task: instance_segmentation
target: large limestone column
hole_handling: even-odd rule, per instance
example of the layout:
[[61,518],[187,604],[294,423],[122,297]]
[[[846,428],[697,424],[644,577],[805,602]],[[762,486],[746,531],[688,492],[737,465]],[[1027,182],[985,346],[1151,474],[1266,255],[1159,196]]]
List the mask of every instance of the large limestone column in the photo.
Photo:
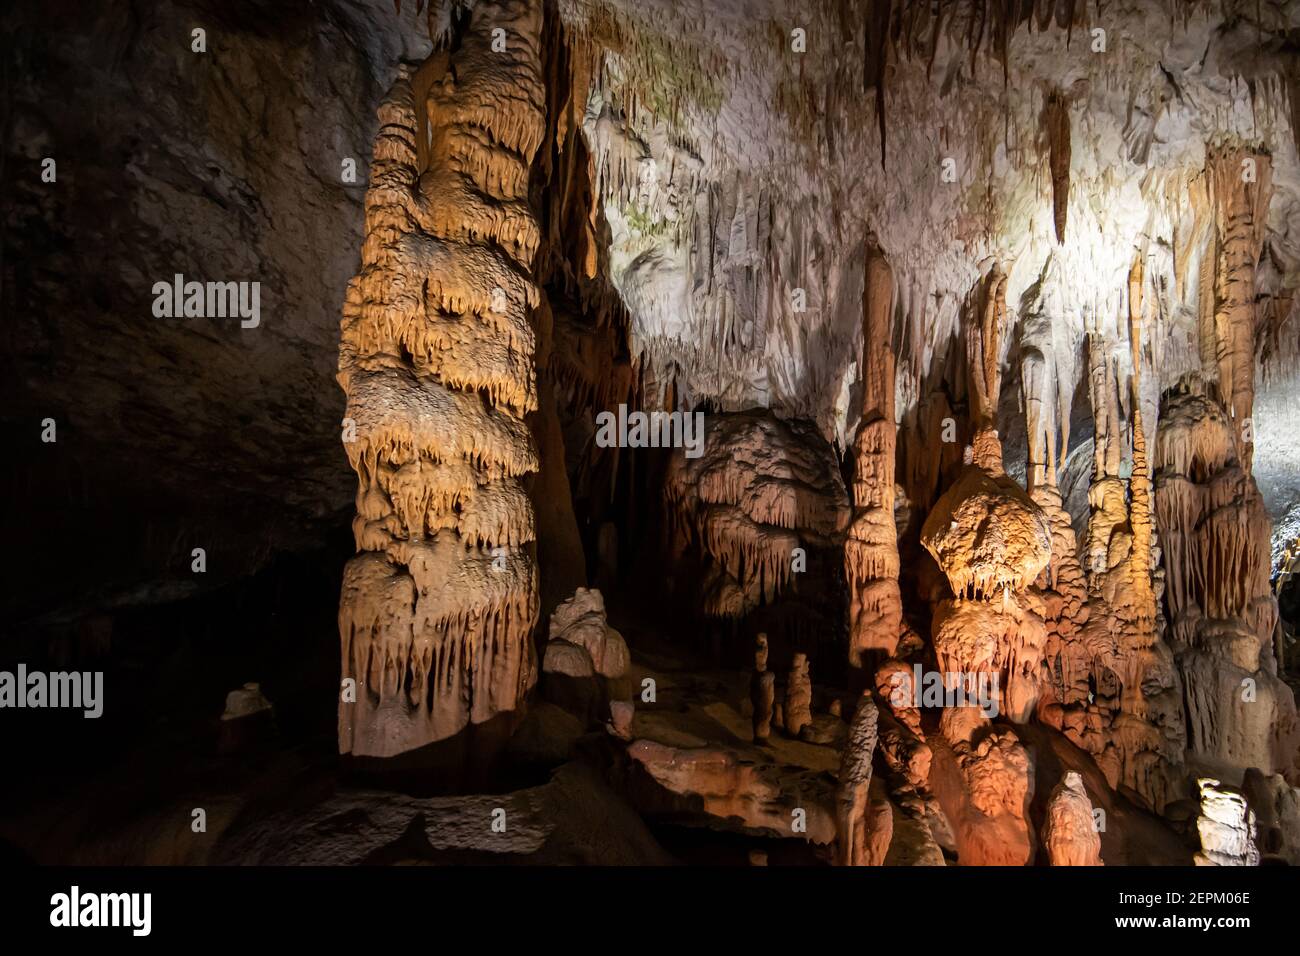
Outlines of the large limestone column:
[[1292,690],[1278,678],[1272,643],[1278,609],[1269,584],[1271,526],[1251,471],[1253,430],[1249,426],[1254,401],[1255,266],[1260,254],[1270,189],[1269,156],[1234,143],[1208,149],[1205,204],[1213,216],[1214,283],[1201,294],[1203,377],[1189,376],[1163,397],[1161,423],[1156,442],[1156,509],[1164,551],[1171,636],[1184,686],[1189,751],[1234,765],[1290,774],[1297,767],[1300,732]]
[[1120,472],[1126,433],[1121,423],[1117,366],[1111,359],[1117,347],[1095,335],[1090,343],[1091,382],[1096,420],[1096,454],[1093,481],[1089,494],[1092,511],[1089,523],[1089,600],[1092,611],[1084,632],[1085,644],[1096,652],[1094,707],[1106,720],[1103,751],[1096,759],[1113,787],[1124,786],[1141,795],[1157,813],[1182,794],[1184,735],[1181,687],[1170,648],[1160,637],[1157,622],[1157,596],[1152,578],[1154,542],[1152,480],[1141,401],[1141,348],[1143,261],[1140,253],[1134,260],[1128,281],[1129,329],[1132,369],[1130,396],[1132,441],[1132,474],[1126,484]]
[[1097,754],[1103,747],[1095,706],[1089,702],[1089,683],[1097,652],[1083,640],[1089,613],[1086,583],[1078,557],[1077,540],[1058,485],[1058,465],[1068,448],[1071,393],[1074,375],[1073,350],[1062,302],[1060,265],[1050,257],[1040,278],[1037,295],[1024,312],[1020,342],[1021,382],[1028,450],[1026,475],[1028,495],[1045,513],[1051,530],[1051,557],[1032,588],[1042,599],[1047,637],[1044,652],[1047,675],[1038,700],[1038,719],[1061,731],[1078,746]]
[[1004,472],[1001,443],[994,425],[1000,387],[1000,337],[1006,314],[1006,275],[996,265],[983,281],[966,330],[974,442],[956,482],[936,501],[922,528],[921,541],[946,576],[953,595],[937,603],[930,633],[940,673],[961,682],[983,683],[997,709],[996,715],[956,701],[940,715],[940,733],[951,749],[951,757],[938,750],[930,780],[953,828],[962,865],[1026,865],[1034,852],[1027,811],[1034,787],[1029,755],[1014,730],[1002,722],[991,726],[990,716],[1004,717],[1012,723],[1027,723],[1035,713],[1041,690],[1042,664],[1047,637],[1042,597],[1031,587],[1050,561],[1053,531],[1044,511]]
[[982,674],[998,683],[1000,711],[1013,722],[1027,723],[1038,701],[1046,633],[1041,599],[1029,588],[1050,562],[1052,529],[1042,509],[1004,472],[1001,442],[993,424],[1000,389],[999,340],[1005,317],[1006,275],[996,266],[983,283],[981,305],[967,331],[972,421],[975,436],[966,465],[955,482],[936,502],[922,527],[921,541],[945,574],[954,595],[936,606],[931,635],[939,670],[954,674]]
[[885,657],[894,654],[902,628],[902,608],[898,582],[899,558],[894,514],[896,429],[895,416],[895,367],[891,341],[893,293],[893,274],[877,243],[869,239],[865,276],[862,369],[863,391],[862,419],[855,443],[854,511],[845,546],[845,571],[850,594],[850,665],[860,668],[864,651],[882,651]]
[[1235,424],[1234,437],[1238,456],[1247,475],[1251,472],[1253,449],[1250,429],[1245,425],[1252,416],[1255,388],[1256,272],[1271,194],[1271,158],[1266,154],[1236,144],[1209,150],[1206,172],[1217,237],[1217,267],[1214,308],[1214,346],[1220,393]]
[[343,316],[339,379],[347,397],[343,439],[359,483],[354,528],[358,553],[346,567],[339,616],[344,684],[339,713],[340,752],[389,757],[445,738],[518,708],[536,677],[531,635],[538,613],[538,585],[534,557],[534,513],[523,481],[538,468],[537,451],[524,417],[538,406],[531,311],[539,301],[529,273],[539,240],[537,221],[528,203],[530,163],[544,137],[545,100],[540,58],[541,8],[525,0],[477,3],[453,51],[439,50],[413,75],[403,70],[382,106],[366,203],[366,232],[361,271],[349,285]]

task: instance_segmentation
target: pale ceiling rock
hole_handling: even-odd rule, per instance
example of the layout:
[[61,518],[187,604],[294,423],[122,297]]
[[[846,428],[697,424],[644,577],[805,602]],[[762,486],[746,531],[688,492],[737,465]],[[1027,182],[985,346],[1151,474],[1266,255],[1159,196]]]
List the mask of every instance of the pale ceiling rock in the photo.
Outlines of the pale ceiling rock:
[[[1270,207],[1265,228],[1277,286],[1300,286],[1300,265],[1289,208],[1300,184],[1286,83],[1294,71],[1283,38],[1300,20],[1293,8],[1249,12],[1225,26],[1220,3],[1196,4],[1196,16],[1153,3],[1112,4],[1102,15],[1080,7],[1071,32],[1035,18],[990,27],[973,55],[979,15],[972,3],[941,3],[942,21],[898,3],[893,14],[903,37],[880,84],[850,49],[861,49],[865,13],[818,2],[795,12],[768,2],[631,4],[571,0],[560,7],[578,42],[597,45],[586,133],[605,176],[601,190],[613,235],[613,277],[634,316],[635,349],[660,368],[660,382],[676,372],[688,401],[711,399],[730,409],[759,403],[812,421],[847,446],[859,410],[847,398],[861,374],[857,310],[865,234],[874,229],[894,269],[900,320],[899,419],[909,421],[929,370],[957,329],[961,302],[990,259],[1008,263],[1007,298],[1014,316],[1053,263],[1061,276],[1053,304],[1072,321],[1058,324],[1075,340],[1089,324],[1123,333],[1123,287],[1135,247],[1153,248],[1166,291],[1158,325],[1146,333],[1152,350],[1169,352],[1150,388],[1176,381],[1199,291],[1188,262],[1166,254],[1185,246],[1179,227],[1211,140],[1233,136],[1263,143],[1272,155],[1274,184],[1284,198]],[[1060,351],[1065,373],[1054,405],[1067,405],[1077,371]],[[1070,198],[1066,241],[1058,242],[1055,219]],[[794,27],[806,30],[808,54],[790,50]],[[1105,30],[1105,52],[1094,52],[1094,29]],[[803,289],[806,311],[797,311],[790,294]],[[956,182],[940,180],[945,158]]]

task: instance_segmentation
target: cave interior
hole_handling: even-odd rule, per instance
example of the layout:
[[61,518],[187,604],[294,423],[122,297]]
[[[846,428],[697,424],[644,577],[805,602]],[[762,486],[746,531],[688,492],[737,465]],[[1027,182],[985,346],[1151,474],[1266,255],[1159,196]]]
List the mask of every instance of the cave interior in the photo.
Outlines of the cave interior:
[[[23,778],[0,792],[0,855],[42,864],[504,863],[967,866],[1300,864],[1300,307],[1300,2],[1286,0],[448,0],[186,0],[159,6],[50,0],[6,6],[3,418],[9,566],[0,652],[0,714]],[[102,714],[38,704],[18,669],[102,674]]]

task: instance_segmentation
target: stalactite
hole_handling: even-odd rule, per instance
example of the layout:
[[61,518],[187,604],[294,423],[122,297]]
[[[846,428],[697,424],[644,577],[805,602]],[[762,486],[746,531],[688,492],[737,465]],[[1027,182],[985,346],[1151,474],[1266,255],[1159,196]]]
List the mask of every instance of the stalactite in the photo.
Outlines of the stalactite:
[[[349,286],[342,325],[339,380],[347,396],[345,447],[358,478],[357,555],[347,565],[339,614],[344,677],[357,680],[355,702],[344,691],[339,710],[339,750],[361,756],[394,756],[518,709],[535,679],[535,654],[530,637],[538,615],[538,584],[531,543],[535,536],[534,512],[522,480],[538,469],[537,448],[523,417],[537,408],[535,338],[530,313],[540,302],[529,272],[539,243],[538,223],[526,199],[530,162],[542,141],[545,120],[540,58],[541,8],[521,0],[480,3],[466,23],[454,54],[435,53],[414,79],[404,67],[382,106],[367,198],[362,270]],[[506,30],[505,50],[493,50],[493,30]]]
[[1243,767],[1254,766],[1268,772],[1292,773],[1300,761],[1300,732],[1292,690],[1279,680],[1272,647],[1278,608],[1269,585],[1271,525],[1250,469],[1253,436],[1249,426],[1254,403],[1255,273],[1269,193],[1269,158],[1238,144],[1218,144],[1207,151],[1208,204],[1213,214],[1216,239],[1212,324],[1202,324],[1203,352],[1214,355],[1217,384],[1192,373],[1164,395],[1156,452],[1156,506],[1168,583],[1167,602],[1178,666],[1185,688],[1188,748],[1195,753]]
[[1049,146],[1049,164],[1052,183],[1054,224],[1057,241],[1064,244],[1066,237],[1070,182],[1071,144],[1070,114],[1068,104],[1060,91],[1056,90],[1049,95],[1045,108],[1044,123]]
[[1141,398],[1143,258],[1139,252],[1130,269],[1127,288],[1129,344],[1132,363],[1129,401],[1133,468],[1126,484],[1121,469],[1125,449],[1116,343],[1097,332],[1090,333],[1090,387],[1094,409],[1096,454],[1089,496],[1088,581],[1089,620],[1084,630],[1084,645],[1092,656],[1090,687],[1095,689],[1087,705],[1089,731],[1100,730],[1100,739],[1090,732],[1089,747],[1112,786],[1125,785],[1158,811],[1182,794],[1184,736],[1181,688],[1170,648],[1160,638],[1157,627],[1157,599],[1152,580],[1154,539],[1151,484]]
[[1103,748],[1099,707],[1089,699],[1094,663],[1105,649],[1092,646],[1085,640],[1089,611],[1086,581],[1079,559],[1076,537],[1057,482],[1058,429],[1063,433],[1059,444],[1068,447],[1068,408],[1061,399],[1061,383],[1072,381],[1074,365],[1062,366],[1067,346],[1057,340],[1062,319],[1057,291],[1060,279],[1054,260],[1050,262],[1041,275],[1039,296],[1025,318],[1021,342],[1021,379],[1028,443],[1027,481],[1030,497],[1045,513],[1051,530],[1051,558],[1031,589],[1042,601],[1046,640],[1044,651],[1047,678],[1041,688],[1037,709],[1039,720],[1060,731],[1082,749],[1098,754]]

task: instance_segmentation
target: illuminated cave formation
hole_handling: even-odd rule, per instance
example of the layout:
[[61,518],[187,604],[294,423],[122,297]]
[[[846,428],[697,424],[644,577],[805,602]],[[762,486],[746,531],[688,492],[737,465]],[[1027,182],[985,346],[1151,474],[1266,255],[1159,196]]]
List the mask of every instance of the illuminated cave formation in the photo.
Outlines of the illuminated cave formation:
[[[221,729],[223,754],[325,738],[329,747],[293,751],[317,786],[292,809],[252,798],[285,783],[256,768],[233,790],[204,862],[299,862],[714,862],[858,865],[1246,865],[1300,861],[1300,722],[1295,703],[1300,613],[1300,2],[889,0],[458,0],[400,4],[322,0],[249,50],[222,38],[228,83],[259,66],[269,92],[161,69],[154,34],[119,67],[138,88],[159,88],[155,156],[115,133],[105,150],[132,155],[128,183],[93,165],[77,173],[109,203],[131,198],[106,275],[261,275],[268,304],[258,329],[142,320],[129,347],[100,333],[132,282],[91,280],[77,296],[24,265],[3,292],[18,322],[14,382],[50,381],[9,404],[27,420],[60,419],[60,441],[11,492],[82,487],[77,509],[44,491],[14,529],[42,542],[92,536],[74,598],[46,571],[20,571],[14,615],[53,660],[93,653],[184,608],[203,609],[171,658],[128,643],[161,677],[188,666],[219,692],[254,687],[259,721],[233,707]],[[14,221],[70,265],[96,243],[98,206],[37,230],[50,198],[16,187]],[[498,845],[456,821],[501,807],[519,827]],[[116,2],[85,30],[135,36],[139,14]],[[214,572],[157,578],[161,564],[202,545]],[[212,104],[202,151],[176,111],[189,100]],[[21,846],[42,818],[36,800],[1,836]],[[35,130],[39,88],[19,84],[14,116]],[[131,841],[110,832],[75,851],[95,862]],[[92,69],[119,95],[111,57]],[[357,182],[335,183],[343,159],[355,160]]]
[[[347,564],[339,617],[344,677],[357,685],[352,700],[344,694],[339,709],[340,750],[384,758],[450,737],[466,727],[518,709],[536,679],[536,652],[530,637],[538,615],[534,510],[520,479],[537,470],[537,446],[523,418],[537,408],[534,329],[529,318],[539,299],[529,274],[541,231],[528,194],[530,163],[545,135],[544,91],[540,56],[541,10],[523,1],[481,6],[469,20],[455,52],[434,54],[414,76],[400,75],[382,107],[367,197],[362,271],[349,287],[343,317],[339,380],[349,399],[344,417],[355,423],[355,435],[344,434],[349,461],[358,474],[356,537],[359,554]],[[493,29],[508,30],[513,40],[502,53],[492,50]]]
[[[669,621],[679,644],[747,668],[738,700],[758,752],[684,748],[644,705],[615,735],[631,737],[633,801],[646,810],[702,798],[705,817],[736,815],[758,830],[781,832],[771,808],[791,799],[779,739],[811,740],[840,751],[838,792],[824,796],[841,864],[884,863],[896,833],[871,809],[873,784],[910,819],[908,854],[968,863],[1100,865],[1104,855],[1092,801],[1121,799],[1151,815],[1194,803],[1196,767],[1297,774],[1295,703],[1278,667],[1288,637],[1269,580],[1270,517],[1250,474],[1261,300],[1292,299],[1295,139],[1282,54],[1260,52],[1248,67],[1227,65],[1242,50],[1225,22],[1213,118],[1168,73],[1166,61],[1204,27],[1136,9],[1113,59],[1131,71],[1118,82],[1084,11],[1041,2],[976,28],[980,4],[875,4],[861,25],[866,62],[832,58],[759,77],[721,43],[759,44],[754,26],[726,16],[686,31],[667,67],[669,32],[622,4],[563,2],[545,36],[569,49],[562,99],[586,103],[581,125],[601,252],[584,273],[614,289],[625,309],[630,389],[611,388],[617,341],[556,335],[554,366],[570,386],[558,408],[571,488],[602,461],[601,501],[579,500],[576,513],[613,606],[643,622]],[[383,225],[372,210],[358,295],[386,332],[366,336],[347,313],[341,379],[360,415],[367,405],[357,362],[383,369],[393,394],[350,457],[360,476],[358,544],[343,602],[345,661],[365,682],[370,704],[341,710],[343,751],[386,753],[453,735],[469,721],[526,707],[536,586],[526,474],[538,468],[535,439],[512,430],[508,452],[476,444],[536,408],[532,336],[519,317],[549,312],[530,277],[539,210],[564,207],[521,188],[548,117],[532,106],[545,55],[505,60],[527,74],[509,108],[481,109],[492,88],[473,81],[486,25],[523,14],[478,2],[449,46],[415,72],[429,146],[407,159],[403,223]],[[421,611],[430,593],[401,569],[449,541],[456,555],[521,548],[504,585],[485,577],[458,591],[441,619]],[[486,418],[419,437],[421,390],[481,395]],[[552,633],[546,668],[575,681],[600,681],[595,668]],[[395,625],[419,648],[477,663],[507,647],[512,666],[451,669],[414,654],[389,634]],[[932,669],[946,691],[984,686],[988,702],[909,700]],[[1036,769],[1047,740],[1092,770],[1045,778]],[[673,440],[668,415],[703,420],[702,445]],[[623,401],[617,437],[583,422]],[[786,119],[734,124],[765,96]],[[421,707],[448,716],[403,739],[401,729]],[[509,311],[497,320],[483,295],[510,280]],[[453,470],[463,478],[439,497],[419,475]],[[628,436],[628,416],[646,415],[652,440]],[[391,132],[380,132],[375,163],[392,162]],[[937,136],[928,116],[944,115],[962,132]],[[848,30],[815,8],[807,16],[825,31]],[[387,253],[417,241],[435,252]],[[352,580],[373,565],[384,583]],[[360,740],[408,740],[387,751]],[[1140,26],[1165,40],[1130,41]],[[860,69],[866,94],[846,93]],[[373,179],[371,210],[387,180]]]

